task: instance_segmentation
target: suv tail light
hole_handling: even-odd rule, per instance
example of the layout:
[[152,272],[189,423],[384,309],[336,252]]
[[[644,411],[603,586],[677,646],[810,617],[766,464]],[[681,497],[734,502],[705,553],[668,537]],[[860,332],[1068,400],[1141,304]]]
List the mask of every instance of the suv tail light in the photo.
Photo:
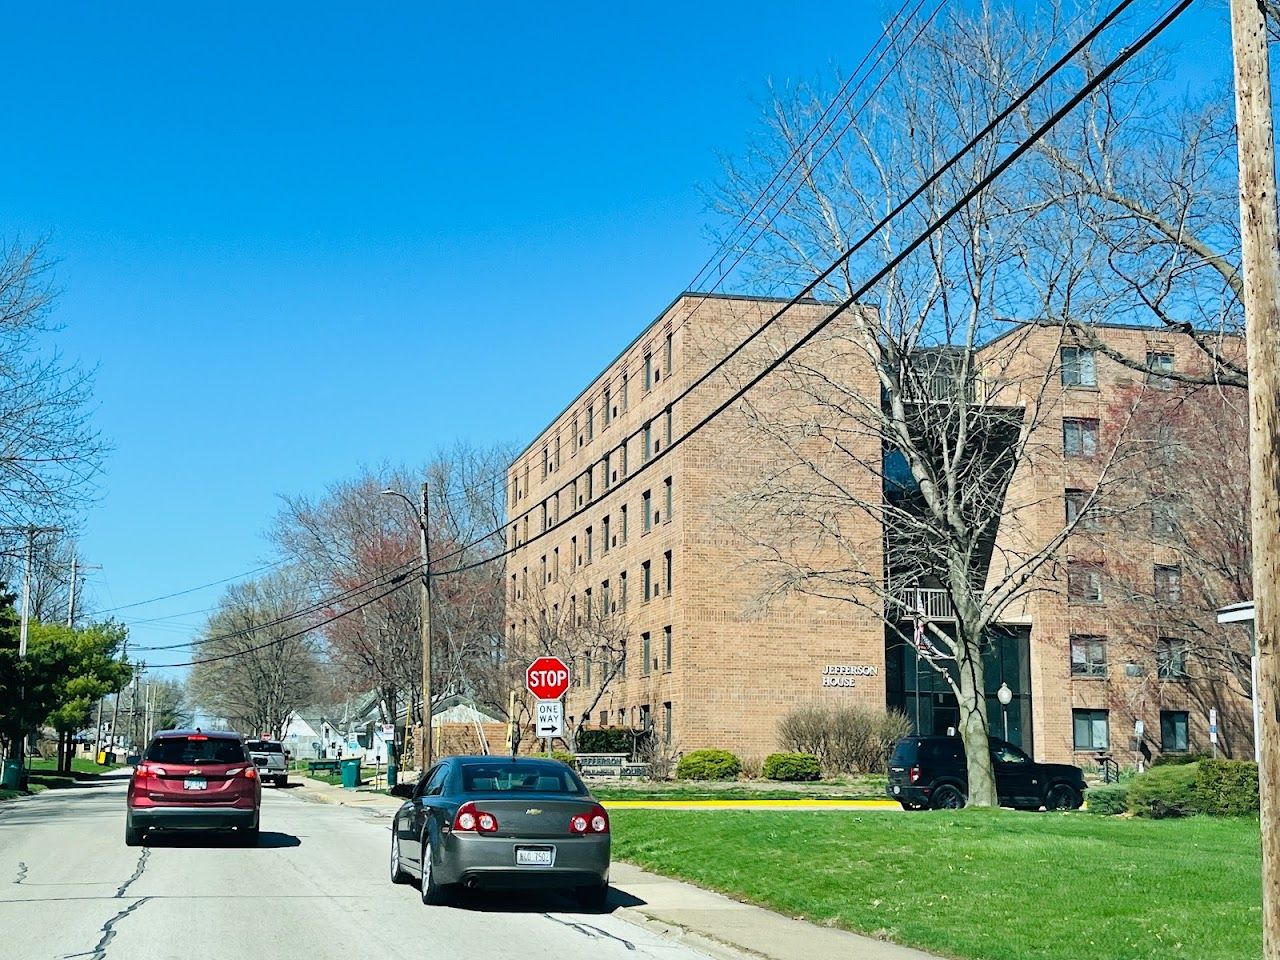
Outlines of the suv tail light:
[[909,768],[908,775],[909,782],[913,784],[920,780],[921,775],[920,766],[913,766]]
[[495,833],[498,828],[498,820],[493,814],[478,809],[474,802],[468,801],[459,807],[454,819],[453,828],[454,832],[466,832]]
[[165,775],[165,770],[160,767],[142,763],[135,768],[134,777],[135,781],[143,781],[156,778]]
[[610,828],[607,812],[597,803],[589,814],[577,814],[570,818],[569,829],[571,834],[582,835],[590,833],[603,834],[609,833]]

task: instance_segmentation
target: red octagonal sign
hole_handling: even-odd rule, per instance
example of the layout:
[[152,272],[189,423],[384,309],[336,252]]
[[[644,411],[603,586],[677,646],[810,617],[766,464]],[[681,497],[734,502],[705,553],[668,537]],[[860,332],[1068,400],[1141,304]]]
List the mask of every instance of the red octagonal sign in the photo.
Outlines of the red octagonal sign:
[[569,668],[560,658],[552,656],[543,656],[534,660],[527,669],[526,676],[527,689],[537,700],[557,700],[565,694],[569,686]]

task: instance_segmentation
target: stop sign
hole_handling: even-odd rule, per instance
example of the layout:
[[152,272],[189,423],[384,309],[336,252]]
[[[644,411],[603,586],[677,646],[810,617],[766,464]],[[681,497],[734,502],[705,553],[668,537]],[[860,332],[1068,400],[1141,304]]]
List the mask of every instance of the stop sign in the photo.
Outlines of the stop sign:
[[534,660],[527,669],[526,676],[527,689],[537,700],[556,700],[565,694],[569,685],[569,668],[560,658],[552,656],[543,656]]

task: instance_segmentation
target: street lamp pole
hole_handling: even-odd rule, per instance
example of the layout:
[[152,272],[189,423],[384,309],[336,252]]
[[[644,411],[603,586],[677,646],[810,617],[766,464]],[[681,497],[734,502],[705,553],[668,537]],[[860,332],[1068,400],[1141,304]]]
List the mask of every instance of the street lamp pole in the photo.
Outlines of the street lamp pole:
[[1007,742],[1009,741],[1008,718],[1007,708],[1013,698],[1013,694],[1007,683],[1002,681],[997,693],[997,698],[1002,707],[1003,727],[1003,739]]
[[428,536],[429,504],[428,484],[424,480],[421,490],[421,504],[420,511],[410,498],[396,490],[388,489],[381,491],[381,495],[396,496],[405,501],[416,514],[420,535],[421,581],[420,594],[421,600],[420,627],[422,651],[423,746],[422,759],[422,768],[424,772],[431,767],[433,756],[431,702],[432,679],[431,668],[432,635],[431,627],[430,550]]

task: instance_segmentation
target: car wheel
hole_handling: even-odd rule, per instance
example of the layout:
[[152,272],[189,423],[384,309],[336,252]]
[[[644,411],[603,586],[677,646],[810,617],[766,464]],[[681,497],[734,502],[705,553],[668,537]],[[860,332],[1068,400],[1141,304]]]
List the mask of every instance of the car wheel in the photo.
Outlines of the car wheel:
[[1082,803],[1082,797],[1076,789],[1068,784],[1055,784],[1047,793],[1045,803],[1045,809],[1052,811],[1074,810],[1079,809]]
[[134,827],[129,821],[126,821],[125,834],[125,840],[126,846],[135,847],[142,845],[143,841],[143,831]]
[[390,875],[392,884],[402,884],[408,882],[409,878],[408,874],[404,872],[401,865],[398,839],[393,825],[390,860]]
[[609,888],[607,884],[600,884],[576,888],[576,896],[579,903],[585,909],[593,911],[600,911],[606,908]]
[[422,903],[426,905],[442,905],[448,900],[448,888],[437,882],[432,866],[432,854],[431,845],[428,838],[424,835],[422,843],[422,859],[420,891]]
[[949,784],[944,784],[933,791],[930,804],[933,809],[959,809],[964,807],[966,803],[965,795],[956,786]]

